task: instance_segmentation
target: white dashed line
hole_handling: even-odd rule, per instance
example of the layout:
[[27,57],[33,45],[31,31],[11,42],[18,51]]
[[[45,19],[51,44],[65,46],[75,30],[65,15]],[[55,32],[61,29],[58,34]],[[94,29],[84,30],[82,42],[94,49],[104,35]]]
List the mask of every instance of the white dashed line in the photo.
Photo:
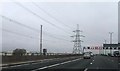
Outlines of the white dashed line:
[[93,59],[93,61],[94,61],[94,60]]
[[87,71],[89,69],[87,68],[83,71]]
[[89,64],[94,64],[92,62]]
[[39,68],[38,70],[44,69],[49,67],[47,67],[47,66],[45,67]]

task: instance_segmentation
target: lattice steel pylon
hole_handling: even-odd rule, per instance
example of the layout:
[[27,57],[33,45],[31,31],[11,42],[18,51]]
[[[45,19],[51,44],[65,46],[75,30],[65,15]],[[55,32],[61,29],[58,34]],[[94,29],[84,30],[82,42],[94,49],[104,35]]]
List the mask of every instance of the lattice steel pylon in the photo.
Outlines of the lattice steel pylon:
[[79,30],[79,25],[77,23],[77,29],[74,31],[72,31],[76,34],[75,35],[70,37],[74,37],[75,40],[71,41],[74,42],[73,53],[74,54],[82,54],[83,52],[81,45],[81,42],[83,42],[81,39],[81,37],[86,37],[82,35],[80,35],[80,31],[81,32],[83,31]]

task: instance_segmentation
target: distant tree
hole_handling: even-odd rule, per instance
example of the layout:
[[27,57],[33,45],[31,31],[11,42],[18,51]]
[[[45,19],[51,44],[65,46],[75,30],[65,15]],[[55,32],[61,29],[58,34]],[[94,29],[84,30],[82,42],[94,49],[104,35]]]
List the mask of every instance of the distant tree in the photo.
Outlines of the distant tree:
[[24,49],[17,49],[13,50],[13,55],[20,56],[22,56],[26,54],[26,50]]

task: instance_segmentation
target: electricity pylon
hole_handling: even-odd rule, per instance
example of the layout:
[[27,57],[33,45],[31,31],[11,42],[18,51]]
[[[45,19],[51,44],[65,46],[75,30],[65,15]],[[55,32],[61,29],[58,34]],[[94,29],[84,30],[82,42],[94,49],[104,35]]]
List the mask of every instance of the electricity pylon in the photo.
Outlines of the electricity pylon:
[[74,54],[82,54],[83,52],[81,45],[81,42],[83,42],[81,39],[81,37],[86,37],[82,35],[80,35],[80,31],[81,32],[83,31],[79,30],[79,25],[77,23],[77,29],[74,31],[72,31],[76,34],[75,35],[70,37],[74,37],[74,40],[71,42],[74,42],[73,53]]

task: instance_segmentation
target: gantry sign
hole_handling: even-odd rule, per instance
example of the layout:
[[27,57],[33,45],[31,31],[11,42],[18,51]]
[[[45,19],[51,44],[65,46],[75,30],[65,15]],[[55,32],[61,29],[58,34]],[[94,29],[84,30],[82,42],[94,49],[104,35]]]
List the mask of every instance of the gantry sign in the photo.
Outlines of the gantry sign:
[[103,49],[118,49],[119,51],[120,47],[118,47],[118,44],[103,44]]

